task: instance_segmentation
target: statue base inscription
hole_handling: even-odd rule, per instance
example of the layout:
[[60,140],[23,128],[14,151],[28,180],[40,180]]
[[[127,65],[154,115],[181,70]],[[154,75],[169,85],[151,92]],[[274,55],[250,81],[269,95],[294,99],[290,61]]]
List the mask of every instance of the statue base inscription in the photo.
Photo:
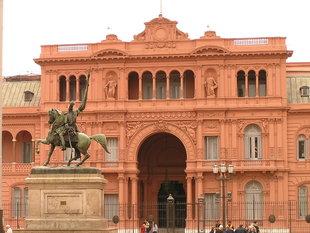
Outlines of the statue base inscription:
[[104,194],[103,189],[106,182],[100,170],[96,168],[84,167],[33,167],[30,175],[26,180],[29,192],[28,203],[28,217],[26,217],[25,230],[18,230],[18,232],[36,233],[59,232],[112,232],[116,232],[116,229],[108,229],[107,221],[104,217],[103,201]]

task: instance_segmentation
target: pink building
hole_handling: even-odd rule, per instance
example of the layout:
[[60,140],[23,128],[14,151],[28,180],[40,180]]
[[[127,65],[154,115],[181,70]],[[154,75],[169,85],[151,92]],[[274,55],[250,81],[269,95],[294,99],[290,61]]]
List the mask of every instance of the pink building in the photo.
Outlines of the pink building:
[[[4,83],[3,136],[3,176],[2,193],[5,210],[5,220],[13,225],[19,217],[21,226],[23,217],[27,214],[27,188],[24,181],[32,167],[43,165],[50,146],[40,145],[41,154],[34,154],[34,140],[45,138],[49,129],[47,112],[52,106],[66,112],[69,100],[76,100],[78,106],[85,89],[85,80],[88,69],[92,69],[87,105],[85,111],[79,115],[78,122],[79,130],[90,135],[105,133],[111,153],[106,155],[99,144],[93,143],[90,150],[91,157],[84,165],[100,168],[108,182],[105,191],[106,218],[116,215],[120,217],[119,229],[137,228],[151,214],[161,227],[167,227],[165,210],[160,210],[160,203],[165,202],[170,193],[177,203],[187,203],[180,207],[182,214],[177,217],[176,227],[188,229],[209,229],[218,219],[223,222],[223,209],[225,209],[225,221],[231,220],[235,226],[241,223],[248,224],[256,219],[263,229],[285,229],[292,232],[307,232],[309,228],[305,219],[309,212],[310,164],[309,140],[310,136],[309,99],[310,75],[310,63],[287,63],[286,59],[293,54],[287,49],[284,37],[239,38],[222,38],[213,31],[208,31],[199,39],[189,39],[187,34],[177,28],[177,22],[160,16],[144,24],[146,29],[129,42],[121,41],[115,34],[108,35],[101,42],[92,44],[42,45],[41,56],[34,61],[41,66],[42,77],[12,77]],[[226,182],[225,201],[220,182],[214,178],[213,169],[214,164],[234,165],[232,180]],[[64,166],[71,153],[57,149],[52,158],[51,166]],[[199,197],[203,197],[203,212],[198,205]],[[275,224],[269,221],[271,215],[275,216]]]

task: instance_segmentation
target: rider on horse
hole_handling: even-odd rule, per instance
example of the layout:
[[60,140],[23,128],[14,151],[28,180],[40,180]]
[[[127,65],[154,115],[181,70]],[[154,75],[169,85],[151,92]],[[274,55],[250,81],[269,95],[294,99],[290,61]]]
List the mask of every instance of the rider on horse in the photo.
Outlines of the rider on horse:
[[75,138],[76,134],[79,132],[77,126],[76,121],[77,117],[81,111],[82,112],[85,109],[86,105],[88,90],[90,74],[90,72],[88,72],[86,83],[86,87],[82,102],[78,108],[79,109],[73,110],[73,106],[75,105],[75,101],[70,101],[69,107],[68,108],[68,112],[65,112],[60,119],[60,123],[59,121],[58,124],[53,124],[53,126],[51,130],[53,131],[53,135],[59,135],[60,140],[61,144],[61,149],[64,150],[66,149],[66,145],[64,136],[67,134],[68,136],[68,141],[69,139],[71,144],[72,139]]

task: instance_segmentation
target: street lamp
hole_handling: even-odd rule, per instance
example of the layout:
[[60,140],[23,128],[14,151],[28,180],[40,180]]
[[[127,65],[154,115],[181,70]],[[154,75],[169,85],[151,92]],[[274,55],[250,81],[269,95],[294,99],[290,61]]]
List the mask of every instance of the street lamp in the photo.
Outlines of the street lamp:
[[232,177],[233,172],[234,168],[232,164],[229,164],[227,167],[226,164],[223,163],[219,166],[216,164],[213,165],[213,171],[216,180],[220,180],[221,182],[221,187],[222,209],[222,217],[223,227],[226,227],[226,199],[225,201],[226,195],[226,181],[231,179]]

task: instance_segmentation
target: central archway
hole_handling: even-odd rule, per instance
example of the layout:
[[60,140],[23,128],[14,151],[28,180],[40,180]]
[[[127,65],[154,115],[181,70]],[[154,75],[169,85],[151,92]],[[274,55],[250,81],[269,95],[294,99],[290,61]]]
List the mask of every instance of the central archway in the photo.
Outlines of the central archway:
[[[168,198],[169,194],[173,195],[176,203],[186,203],[186,197],[185,191],[186,177],[185,171],[186,165],[186,150],[180,139],[172,134],[160,132],[152,135],[146,138],[141,145],[138,151],[138,168],[140,172],[139,175],[139,192],[138,201],[140,208],[139,218],[143,220],[151,216],[152,216],[159,225],[164,226],[165,224],[165,210],[161,208]],[[185,222],[185,214],[183,219],[177,221]]]

